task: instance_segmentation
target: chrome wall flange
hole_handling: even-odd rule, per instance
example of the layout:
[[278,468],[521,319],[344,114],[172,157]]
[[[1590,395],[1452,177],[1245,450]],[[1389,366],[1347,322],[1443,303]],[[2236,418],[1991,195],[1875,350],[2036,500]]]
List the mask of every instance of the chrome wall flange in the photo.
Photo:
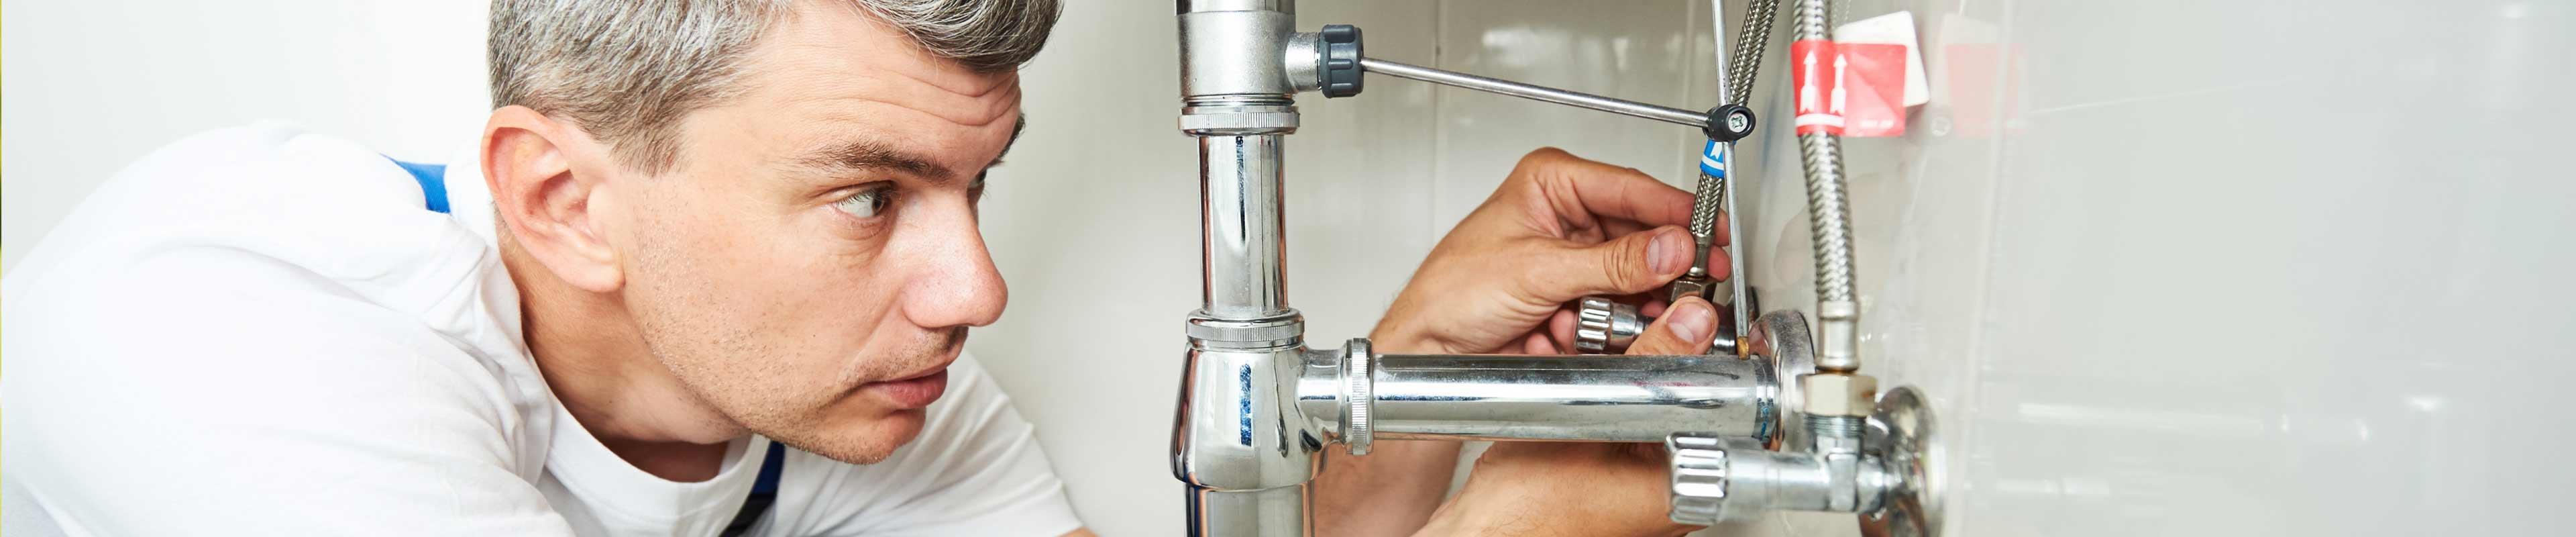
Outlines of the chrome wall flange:
[[1858,515],[1862,534],[1873,537],[1931,537],[1939,535],[1943,503],[1941,470],[1946,462],[1939,444],[1933,411],[1922,393],[1912,386],[1902,386],[1883,392],[1868,422],[1866,444],[1877,449],[1892,483],[1880,510]]
[[1748,354],[1756,359],[1769,359],[1776,382],[1769,383],[1778,391],[1771,399],[1779,406],[1773,414],[1782,426],[1770,435],[1764,447],[1776,451],[1791,446],[1802,446],[1809,442],[1804,428],[1790,425],[1801,422],[1803,396],[1796,378],[1816,372],[1812,340],[1804,314],[1792,309],[1765,313],[1754,325],[1746,344]]

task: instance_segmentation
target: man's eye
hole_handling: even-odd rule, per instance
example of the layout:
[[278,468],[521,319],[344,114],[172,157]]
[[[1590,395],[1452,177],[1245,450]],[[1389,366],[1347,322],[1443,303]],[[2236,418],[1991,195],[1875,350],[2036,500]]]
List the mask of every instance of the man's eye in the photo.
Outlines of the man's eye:
[[862,218],[878,217],[893,201],[897,189],[891,184],[870,185],[842,200],[835,203],[836,208],[851,215]]

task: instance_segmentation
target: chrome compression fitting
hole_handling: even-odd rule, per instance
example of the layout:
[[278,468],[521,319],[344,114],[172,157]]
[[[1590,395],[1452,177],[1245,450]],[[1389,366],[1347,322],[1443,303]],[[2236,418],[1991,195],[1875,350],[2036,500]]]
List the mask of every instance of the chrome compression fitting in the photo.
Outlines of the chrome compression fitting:
[[[1189,535],[1305,536],[1310,532],[1308,487],[1335,444],[1353,456],[1366,456],[1377,438],[1663,442],[1673,451],[1673,519],[1698,524],[1778,509],[1860,512],[1865,527],[1910,528],[1915,536],[1937,527],[1937,451],[1931,451],[1930,414],[1914,391],[1900,387],[1874,400],[1874,380],[1849,367],[1819,369],[1819,346],[1801,313],[1781,310],[1750,320],[1754,292],[1736,282],[1720,352],[1709,355],[1388,355],[1357,338],[1334,348],[1309,348],[1302,316],[1286,299],[1283,144],[1301,122],[1294,96],[1309,91],[1336,98],[1361,94],[1367,73],[1376,73],[1692,126],[1708,136],[1718,171],[1703,182],[1692,228],[1703,254],[1715,245],[1716,218],[1732,218],[1733,182],[1722,172],[1733,142],[1752,133],[1756,122],[1742,102],[1769,25],[1769,13],[1749,14],[1745,28],[1763,27],[1761,37],[1739,37],[1737,48],[1757,51],[1757,57],[1732,59],[1717,108],[1697,112],[1368,58],[1359,28],[1335,24],[1314,32],[1294,32],[1294,0],[1179,0],[1181,110],[1177,126],[1198,143],[1202,192],[1203,302],[1184,323],[1188,343],[1172,447],[1173,474],[1186,485]],[[1613,353],[1651,323],[1626,303],[1583,300],[1580,347]],[[1709,266],[1694,266],[1699,283],[1695,292],[1708,293]]]

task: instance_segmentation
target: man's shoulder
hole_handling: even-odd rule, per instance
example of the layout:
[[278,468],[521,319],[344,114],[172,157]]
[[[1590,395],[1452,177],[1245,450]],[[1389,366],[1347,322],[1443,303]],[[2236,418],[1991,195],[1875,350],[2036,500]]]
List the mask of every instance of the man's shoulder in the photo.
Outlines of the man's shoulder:
[[[314,438],[417,437],[436,431],[456,432],[458,443],[488,443],[504,455],[531,451],[513,438],[532,438],[526,408],[539,408],[545,391],[514,343],[515,296],[490,294],[510,287],[479,237],[416,205],[421,195],[402,168],[358,144],[276,123],[209,131],[171,144],[126,168],[73,210],[5,280],[6,390],[12,440],[43,430],[57,434],[65,449],[93,448],[99,418],[134,420],[114,427],[236,425],[225,438],[248,438],[254,430]],[[407,417],[459,421],[431,424],[404,421]]]
[[12,276],[99,257],[129,261],[168,249],[194,246],[228,248],[278,259],[337,278],[378,278],[420,265],[422,255],[459,250],[479,253],[482,245],[445,215],[427,210],[424,190],[402,166],[363,145],[281,123],[260,123],[194,134],[156,150],[119,171],[79,204],[38,243]]
[[[67,300],[128,286],[143,278],[171,279],[232,289],[255,282],[279,285],[277,289],[241,289],[259,292],[315,291],[348,295],[398,311],[420,313],[471,294],[500,269],[489,243],[451,218],[426,208],[423,187],[401,165],[362,145],[276,122],[207,131],[176,141],[127,166],[70,211],[6,277],[6,306],[13,314],[40,298]],[[202,271],[186,267],[153,269],[173,262],[205,265]],[[246,272],[271,278],[238,279]]]

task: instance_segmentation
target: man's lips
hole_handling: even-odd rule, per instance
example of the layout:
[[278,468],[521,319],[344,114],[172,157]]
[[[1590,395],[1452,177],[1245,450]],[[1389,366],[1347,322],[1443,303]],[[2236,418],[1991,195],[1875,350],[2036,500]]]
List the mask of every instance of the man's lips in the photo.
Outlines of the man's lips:
[[872,392],[884,397],[898,409],[914,409],[925,408],[937,400],[944,392],[947,385],[948,373],[944,363],[942,368],[926,374],[895,380],[872,382],[862,386],[860,390]]
[[911,409],[924,408],[937,400],[944,392],[948,378],[947,371],[957,358],[962,346],[951,346],[951,350],[934,365],[894,379],[867,383],[860,386],[860,390],[874,392],[884,397],[898,409]]
[[860,391],[874,392],[885,398],[898,409],[913,409],[924,408],[934,402],[943,394],[946,387],[948,369],[962,354],[965,331],[961,328],[949,334],[943,350],[936,363],[928,367],[910,372],[894,379],[866,383],[859,386]]

